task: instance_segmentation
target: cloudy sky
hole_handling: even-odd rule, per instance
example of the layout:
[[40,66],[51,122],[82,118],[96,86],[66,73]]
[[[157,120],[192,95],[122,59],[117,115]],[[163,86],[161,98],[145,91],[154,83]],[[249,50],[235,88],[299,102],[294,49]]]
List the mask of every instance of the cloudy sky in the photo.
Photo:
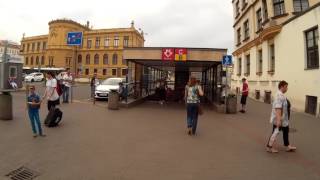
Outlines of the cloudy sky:
[[19,42],[24,32],[28,36],[40,35],[48,33],[48,21],[59,18],[66,18],[74,20],[82,24],[89,20],[94,29],[104,28],[129,27],[132,20],[134,20],[136,28],[141,28],[147,34],[145,46],[170,46],[193,47],[224,48],[228,48],[230,54],[233,48],[232,9],[231,0],[130,0],[116,0],[118,1],[103,0],[13,0],[8,1],[0,0],[0,39],[7,39]]

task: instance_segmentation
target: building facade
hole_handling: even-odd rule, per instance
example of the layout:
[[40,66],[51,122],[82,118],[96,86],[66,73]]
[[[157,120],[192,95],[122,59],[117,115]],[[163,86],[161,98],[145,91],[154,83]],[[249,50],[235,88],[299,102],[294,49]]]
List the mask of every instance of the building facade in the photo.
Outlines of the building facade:
[[12,55],[19,55],[20,51],[20,45],[17,43],[11,41],[1,40],[0,41],[0,54],[3,54],[5,50],[5,46],[7,42],[7,54]]
[[296,111],[305,112],[315,115],[319,113],[320,99],[320,90],[318,85],[319,77],[319,28],[320,0],[290,0],[286,1],[282,0],[233,0],[235,24],[234,22],[235,51],[233,52],[234,60],[234,68],[232,78],[232,90],[239,90],[241,87],[241,79],[246,78],[249,84],[250,90],[249,96],[253,98],[267,103],[271,103],[277,91],[278,82],[285,79],[289,84],[289,90],[287,95]]
[[[81,77],[90,77],[96,72],[100,78],[113,77],[122,77],[126,75],[127,71],[127,64],[122,59],[122,53],[124,48],[129,47],[144,47],[144,38],[143,33],[136,30],[132,21],[131,27],[127,28],[101,29],[91,29],[88,21],[87,25],[83,25],[71,20],[59,19],[49,22],[49,31],[48,35],[35,36],[31,37],[23,37],[21,43],[21,54],[24,58],[24,66],[30,68],[55,67],[69,69]],[[67,36],[68,32],[83,32],[82,46],[67,46]]]

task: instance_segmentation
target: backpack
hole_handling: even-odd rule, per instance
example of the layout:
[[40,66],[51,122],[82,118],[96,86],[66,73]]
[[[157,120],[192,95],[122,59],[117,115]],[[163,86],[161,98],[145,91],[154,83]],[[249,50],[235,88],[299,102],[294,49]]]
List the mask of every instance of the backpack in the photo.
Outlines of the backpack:
[[59,96],[61,96],[63,91],[62,90],[61,83],[60,85],[60,80],[57,80],[57,85],[56,90]]

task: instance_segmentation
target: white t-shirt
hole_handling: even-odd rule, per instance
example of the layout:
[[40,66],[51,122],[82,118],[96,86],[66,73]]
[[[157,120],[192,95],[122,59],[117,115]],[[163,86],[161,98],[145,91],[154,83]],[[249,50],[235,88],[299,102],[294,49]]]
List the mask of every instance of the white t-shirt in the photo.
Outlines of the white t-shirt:
[[[51,101],[55,101],[55,100],[59,99],[59,96],[56,89],[57,85],[57,80],[53,78],[54,79],[48,80],[47,79],[46,86],[47,99]],[[51,95],[52,93],[52,97]]]
[[67,74],[65,74],[62,79],[63,79],[63,84],[68,87],[71,87],[71,83],[67,81],[72,81],[72,77],[70,74],[70,76]]

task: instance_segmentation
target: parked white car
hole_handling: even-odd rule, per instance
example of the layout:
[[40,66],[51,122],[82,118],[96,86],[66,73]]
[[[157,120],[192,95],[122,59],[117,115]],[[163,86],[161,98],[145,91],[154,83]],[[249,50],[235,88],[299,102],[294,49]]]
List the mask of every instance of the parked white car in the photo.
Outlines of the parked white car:
[[25,82],[40,82],[44,80],[44,76],[43,73],[33,73],[26,75],[25,80]]
[[121,82],[125,82],[125,79],[123,78],[109,78],[105,80],[97,86],[96,87],[95,94],[95,98],[98,99],[108,99],[109,92],[112,90],[114,90],[118,91],[119,89],[119,83]]

